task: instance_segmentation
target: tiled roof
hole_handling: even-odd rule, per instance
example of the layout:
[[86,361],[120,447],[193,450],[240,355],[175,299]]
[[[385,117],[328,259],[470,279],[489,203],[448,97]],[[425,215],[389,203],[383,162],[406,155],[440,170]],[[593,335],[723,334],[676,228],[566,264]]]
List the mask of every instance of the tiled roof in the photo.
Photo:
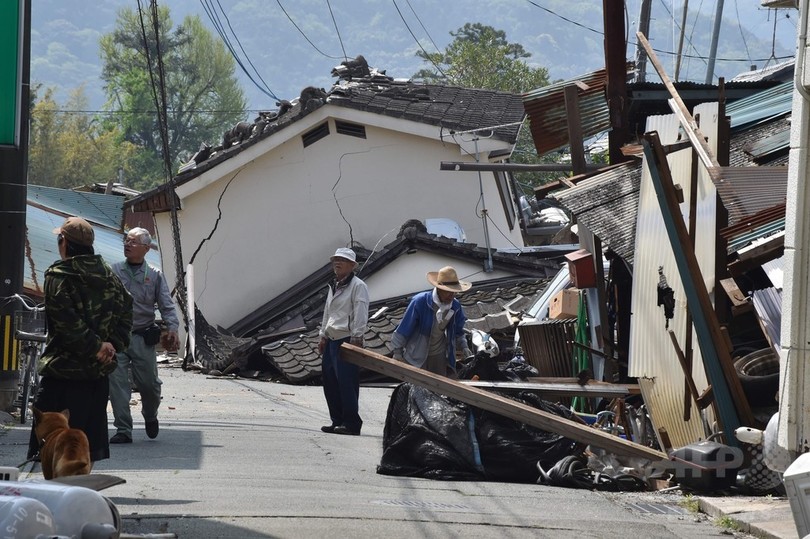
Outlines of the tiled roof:
[[521,97],[516,94],[491,90],[390,81],[385,84],[373,83],[369,84],[359,81],[334,87],[327,102],[338,106],[400,118],[439,127],[446,131],[462,131],[491,126],[502,126],[493,130],[494,138],[513,143],[516,139],[524,113]]
[[[202,315],[198,314],[195,358],[207,369],[275,370],[292,383],[307,383],[320,378],[320,356],[317,350],[319,326],[326,297],[326,285],[334,275],[328,263],[227,330],[220,330],[207,324]],[[547,283],[560,269],[562,257],[569,251],[552,248],[536,247],[517,253],[491,251],[494,270],[515,273],[517,277],[475,283],[473,289],[459,296],[468,319],[467,328],[488,331],[511,330],[517,323],[523,310],[533,303],[535,295],[543,291]],[[388,265],[400,256],[416,250],[439,253],[449,258],[480,262],[486,258],[488,252],[475,244],[465,243],[427,233],[422,222],[411,220],[405,223],[394,241],[374,252],[355,246],[359,264],[358,277],[365,278]],[[388,352],[387,344],[409,301],[410,296],[400,296],[377,302],[370,306],[370,319],[365,337],[365,347],[383,354]]]
[[[544,289],[549,279],[516,279],[477,286],[467,293],[458,296],[468,318],[467,329],[483,329],[495,319],[507,321],[508,326],[490,327],[489,331],[514,327],[518,320],[494,314],[503,312],[506,307],[518,316],[522,309],[531,304],[533,297]],[[319,378],[321,373],[321,360],[317,349],[319,340],[318,327],[278,340],[262,346],[264,357],[292,383],[306,383]],[[370,318],[365,335],[365,348],[384,355],[389,353],[388,343],[408,304],[410,298],[397,298],[390,301],[372,305],[369,310]],[[320,319],[320,316],[309,317]]]
[[[227,329],[233,335],[250,336],[260,330],[263,334],[277,332],[293,325],[310,327],[320,322],[320,317],[315,320],[305,313],[319,312],[326,298],[326,285],[333,276],[329,264],[323,266],[281,295],[273,299]],[[359,276],[365,278],[377,271],[408,251],[417,250],[470,261],[483,262],[487,257],[487,250],[473,243],[464,243],[451,239],[430,234],[420,229],[421,222],[413,221],[405,224],[395,240],[375,252],[369,260],[371,252],[359,247],[355,248],[360,263]],[[521,254],[490,250],[494,269],[508,271],[526,277],[543,277],[555,275],[566,252],[555,249],[545,250],[541,247]],[[419,225],[408,226],[415,222]]]
[[[210,149],[210,156],[176,175],[174,184],[181,185],[240,153],[247,148],[281,131],[322,106],[329,105],[363,111],[389,117],[399,118],[438,127],[437,134],[448,135],[457,132],[490,127],[493,138],[511,143],[516,141],[524,114],[521,95],[499,91],[407,82],[391,79],[372,69],[371,76],[338,81],[326,94],[325,99],[315,98],[301,104],[302,98],[286,103],[274,119],[274,113],[263,113],[251,124],[245,123],[244,128],[249,135],[246,139],[226,149],[221,144]],[[168,182],[126,202],[138,208],[141,203],[170,188]],[[304,89],[301,96],[305,96],[308,89]]]

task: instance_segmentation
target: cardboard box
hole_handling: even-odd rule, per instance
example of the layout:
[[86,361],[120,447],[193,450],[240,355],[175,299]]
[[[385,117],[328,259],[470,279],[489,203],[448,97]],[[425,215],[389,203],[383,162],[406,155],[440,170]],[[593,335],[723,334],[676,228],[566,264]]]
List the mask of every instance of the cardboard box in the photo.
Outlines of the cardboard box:
[[553,296],[549,305],[549,319],[563,319],[576,318],[578,311],[580,290],[575,288],[571,288],[562,290]]
[[574,286],[578,288],[590,288],[596,286],[596,280],[593,257],[585,248],[565,255],[568,262],[569,276]]

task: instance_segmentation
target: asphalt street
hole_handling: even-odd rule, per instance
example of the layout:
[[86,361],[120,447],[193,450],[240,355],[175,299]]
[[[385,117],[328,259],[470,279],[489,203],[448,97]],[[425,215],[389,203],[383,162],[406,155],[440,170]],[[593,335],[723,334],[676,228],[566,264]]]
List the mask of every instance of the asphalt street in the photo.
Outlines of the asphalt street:
[[[115,504],[123,520],[122,531],[129,534],[168,533],[185,538],[429,537],[568,538],[681,538],[730,537],[722,522],[698,512],[678,494],[612,494],[528,484],[441,481],[380,475],[375,472],[382,453],[382,432],[392,388],[361,388],[360,411],[365,423],[361,437],[321,433],[320,426],[329,423],[321,386],[295,386],[242,378],[211,377],[192,371],[182,371],[176,361],[159,367],[164,389],[159,437],[147,439],[138,407],[132,411],[136,421],[133,444],[111,446],[112,458],[97,463],[93,472],[119,476],[127,481],[101,492]],[[0,435],[0,465],[16,465],[23,461],[29,432],[25,425],[7,424]],[[41,478],[39,464],[24,466],[20,480]]]

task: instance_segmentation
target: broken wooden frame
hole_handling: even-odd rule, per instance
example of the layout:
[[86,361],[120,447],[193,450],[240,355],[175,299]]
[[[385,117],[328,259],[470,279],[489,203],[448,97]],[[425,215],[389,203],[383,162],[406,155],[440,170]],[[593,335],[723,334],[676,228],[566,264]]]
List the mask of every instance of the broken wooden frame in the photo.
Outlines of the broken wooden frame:
[[719,419],[727,444],[737,446],[740,444],[732,434],[740,426],[751,426],[755,424],[748,401],[743,391],[711,303],[694,251],[693,245],[681,215],[667,161],[657,133],[644,134],[643,146],[652,181],[661,209],[663,219],[681,279],[703,358],[703,362],[712,388]]
[[473,387],[466,386],[459,381],[450,379],[344,342],[341,346],[341,358],[351,363],[388,376],[418,385],[432,391],[543,430],[556,433],[579,442],[592,445],[616,454],[659,461],[668,457],[665,453],[621,438],[602,431],[532,407],[528,405]]

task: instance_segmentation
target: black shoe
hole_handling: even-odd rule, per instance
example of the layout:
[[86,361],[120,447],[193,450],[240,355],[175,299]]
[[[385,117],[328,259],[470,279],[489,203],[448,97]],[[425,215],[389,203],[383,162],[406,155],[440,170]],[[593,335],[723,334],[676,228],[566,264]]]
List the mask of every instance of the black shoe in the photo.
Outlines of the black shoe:
[[321,427],[321,431],[327,433],[334,433],[336,428],[336,425],[326,425]]
[[109,439],[109,444],[128,444],[132,443],[132,438],[124,433],[117,433]]
[[157,418],[153,419],[155,420],[150,420],[145,422],[145,428],[147,436],[151,439],[157,438],[159,431],[159,423]]
[[342,425],[334,427],[332,432],[336,434],[344,435],[348,435],[359,436],[360,434],[360,430],[352,430],[345,426]]

